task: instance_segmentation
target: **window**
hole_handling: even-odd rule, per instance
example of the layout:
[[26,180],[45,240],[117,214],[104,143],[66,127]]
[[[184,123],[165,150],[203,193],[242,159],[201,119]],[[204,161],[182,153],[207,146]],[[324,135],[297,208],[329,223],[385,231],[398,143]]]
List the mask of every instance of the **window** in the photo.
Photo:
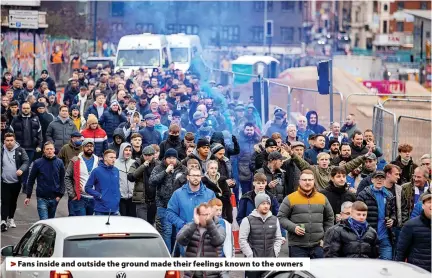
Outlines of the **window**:
[[123,17],[124,15],[124,2],[112,2],[111,5],[111,15],[115,17]]
[[298,9],[300,12],[303,11],[303,7],[304,3],[303,1],[298,1]]
[[264,38],[264,31],[262,26],[254,26],[251,28],[252,38],[252,42],[263,42]]
[[281,27],[281,33],[282,41],[285,42],[293,42],[294,40],[294,28],[292,27]]
[[[263,12],[264,10],[264,1],[255,1],[253,2],[254,8],[254,10],[258,12]],[[273,2],[271,1],[267,1],[267,10],[268,12],[272,12],[273,8]]]
[[186,33],[184,34],[198,35],[199,30],[198,25],[177,24],[168,24],[166,28],[167,30],[167,34]]
[[150,23],[136,23],[135,28],[138,33],[152,33],[153,31],[154,25]]
[[117,66],[121,67],[126,66],[134,66],[138,67],[140,66],[157,67],[161,66],[160,59],[160,51],[156,49],[145,49],[141,50],[119,50],[117,57]]
[[397,32],[403,32],[404,30],[404,22],[397,22],[396,29]]
[[420,5],[420,9],[425,10],[429,9],[428,8],[427,5],[427,1],[421,1]]
[[386,4],[384,4],[383,9],[386,13],[388,10],[388,5]]
[[293,1],[282,1],[281,3],[282,11],[294,11],[295,9],[295,2]]
[[426,39],[430,39],[431,37],[431,32],[430,31],[426,31],[425,34]]
[[211,29],[211,38],[212,42],[217,44],[221,42],[235,43],[240,41],[240,28],[237,26],[219,26],[221,27],[216,26],[212,26]]
[[15,248],[14,252],[14,256],[25,257],[34,255],[31,253],[30,252],[35,242],[35,240],[42,226],[41,225],[37,225],[30,229],[22,238]]
[[167,34],[174,34],[178,33],[178,25],[174,24],[168,24],[166,28]]
[[383,21],[383,33],[386,34],[387,34],[387,27],[388,29],[387,24],[388,24],[387,21]]
[[404,1],[398,1],[397,4],[398,9],[400,10],[404,9]]
[[33,247],[35,251],[35,257],[40,257],[42,258],[51,257],[54,251],[55,242],[55,238],[56,236],[55,231],[51,228],[47,226],[45,226],[39,234],[35,242],[36,243]]
[[112,23],[111,28],[112,32],[118,32],[123,30],[123,23]]
[[301,27],[298,28],[299,36],[299,40],[302,41],[303,39],[303,28]]

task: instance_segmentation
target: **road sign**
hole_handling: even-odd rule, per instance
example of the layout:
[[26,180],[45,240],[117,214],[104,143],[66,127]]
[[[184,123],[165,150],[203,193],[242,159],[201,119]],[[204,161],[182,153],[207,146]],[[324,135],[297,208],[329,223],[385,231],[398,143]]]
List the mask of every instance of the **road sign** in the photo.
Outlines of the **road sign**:
[[9,13],[9,26],[10,28],[31,29],[38,29],[39,27],[38,23],[39,21],[39,12],[37,11],[23,10],[10,10]]

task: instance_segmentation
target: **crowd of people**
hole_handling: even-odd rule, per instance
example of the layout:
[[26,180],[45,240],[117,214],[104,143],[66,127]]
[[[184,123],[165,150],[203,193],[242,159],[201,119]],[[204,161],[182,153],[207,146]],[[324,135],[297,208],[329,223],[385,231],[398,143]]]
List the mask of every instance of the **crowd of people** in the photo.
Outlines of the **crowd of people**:
[[[389,163],[383,158],[383,152],[375,143],[373,131],[369,129],[363,131],[357,126],[354,113],[349,115],[342,127],[337,121],[327,128],[319,124],[318,114],[313,110],[291,122],[285,111],[277,107],[271,120],[262,127],[251,97],[247,104],[232,96],[227,88],[214,82],[203,82],[192,72],[183,72],[171,66],[166,70],[155,68],[150,73],[142,69],[128,76],[121,70],[114,73],[108,68],[85,71],[77,68],[65,87],[62,100],[57,86],[45,69],[37,81],[27,77],[16,77],[5,71],[2,81],[1,122],[2,161],[1,182],[1,232],[16,227],[14,216],[20,191],[26,195],[25,206],[36,200],[40,219],[54,218],[58,204],[62,198],[68,202],[69,216],[102,215],[119,215],[141,218],[156,226],[172,255],[191,257],[235,257],[233,229],[238,224],[240,252],[247,257],[278,257],[283,245],[287,243],[290,257],[350,257],[405,261],[431,271],[431,190],[429,186],[431,175],[430,154],[412,158],[413,145],[400,142],[397,159]],[[197,272],[185,277],[220,277],[220,273]],[[233,215],[233,205],[237,205],[238,213]],[[246,273],[251,277],[260,273]]]

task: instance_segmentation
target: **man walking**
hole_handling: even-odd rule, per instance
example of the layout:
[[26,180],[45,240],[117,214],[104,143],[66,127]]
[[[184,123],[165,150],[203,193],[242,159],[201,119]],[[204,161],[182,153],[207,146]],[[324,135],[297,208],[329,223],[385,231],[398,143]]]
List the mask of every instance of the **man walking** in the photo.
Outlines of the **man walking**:
[[307,169],[302,171],[299,187],[297,191],[285,197],[281,205],[278,213],[278,217],[282,227],[288,231],[289,252],[291,257],[298,257],[323,258],[322,241],[324,237],[324,233],[334,224],[334,215],[330,203],[324,195],[316,190],[314,175],[312,171]]
[[40,220],[50,219],[55,217],[55,215],[58,203],[64,194],[65,190],[64,182],[65,170],[63,162],[55,156],[55,148],[53,142],[47,141],[43,147],[43,156],[34,162],[29,175],[26,191],[27,197],[24,202],[25,206],[29,206],[35,182],[37,180],[36,196],[37,198],[37,208]]
[[15,134],[11,133],[6,133],[4,136],[4,145],[1,151],[2,162],[1,167],[1,232],[7,231],[8,228],[16,228],[16,225],[14,221],[14,214],[17,206],[17,202],[21,187],[21,178],[24,172],[28,169],[30,162],[25,150],[18,145],[15,140]]
[[85,192],[94,197],[95,199],[95,206],[94,211],[95,215],[119,215],[120,192],[119,175],[119,170],[114,165],[116,159],[116,155],[115,151],[109,149],[104,152],[103,162],[99,163],[99,166],[91,172],[90,176],[85,186]]
[[119,157],[115,162],[114,166],[119,170],[120,190],[121,195],[120,204],[120,214],[123,216],[127,216],[136,217],[136,208],[135,204],[132,200],[133,193],[134,187],[134,182],[130,182],[127,178],[127,176],[131,171],[131,166],[135,161],[132,157],[132,147],[130,143],[122,143],[120,147]]

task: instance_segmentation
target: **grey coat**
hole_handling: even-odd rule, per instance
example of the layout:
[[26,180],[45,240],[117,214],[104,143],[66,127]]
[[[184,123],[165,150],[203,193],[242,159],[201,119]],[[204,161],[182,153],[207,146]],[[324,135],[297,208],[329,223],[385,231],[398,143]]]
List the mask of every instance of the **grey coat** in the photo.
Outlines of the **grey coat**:
[[[179,245],[186,246],[185,257],[195,258],[200,257],[220,258],[222,253],[222,249],[226,236],[225,229],[219,224],[215,224],[212,218],[207,223],[204,233],[201,235],[199,228],[194,222],[186,224],[178,233],[176,239]],[[220,277],[220,271],[210,271],[205,272],[204,277],[213,278]],[[191,272],[185,272],[184,277],[193,277],[195,273]]]
[[46,133],[46,137],[48,141],[53,141],[55,146],[56,152],[56,153],[59,152],[62,147],[66,144],[68,144],[71,138],[71,134],[78,131],[75,125],[72,120],[68,118],[64,123],[62,121],[58,116],[55,120],[50,123],[47,129]]

